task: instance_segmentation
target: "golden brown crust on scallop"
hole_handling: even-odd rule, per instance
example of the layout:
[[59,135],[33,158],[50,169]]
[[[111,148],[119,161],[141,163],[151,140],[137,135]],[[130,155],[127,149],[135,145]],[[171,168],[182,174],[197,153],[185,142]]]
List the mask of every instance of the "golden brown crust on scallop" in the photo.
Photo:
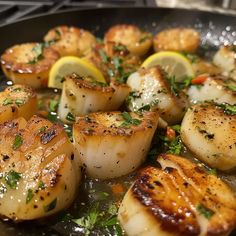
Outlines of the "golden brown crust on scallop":
[[74,85],[80,88],[82,88],[92,90],[100,91],[106,93],[114,93],[114,89],[112,87],[108,86],[101,86],[98,82],[93,80],[89,78],[83,78],[78,75],[74,73],[65,77],[65,80],[68,79],[73,81]]
[[44,40],[44,41],[49,42],[53,42],[51,45],[52,48],[60,53],[61,56],[84,56],[92,47],[96,42],[96,38],[93,34],[86,30],[75,27],[61,26],[59,26],[52,29],[45,35]]
[[[162,230],[169,233],[173,232],[174,235],[199,235],[202,231],[201,225],[199,216],[205,218],[207,227],[204,235],[227,235],[236,225],[236,199],[234,194],[225,183],[220,180],[217,176],[208,173],[193,163],[183,158],[169,154],[163,154],[158,159],[163,169],[148,167],[141,172],[131,189],[132,196],[139,201],[156,220]],[[206,211],[205,216],[201,208],[199,211],[200,206]]]
[[25,85],[21,85],[17,84],[19,85],[14,85],[6,88],[4,91],[0,92],[0,123],[19,117],[24,117],[25,119],[29,119],[37,110],[37,97],[35,91],[31,88]]
[[119,44],[125,46],[131,54],[140,56],[145,55],[151,46],[152,44],[152,35],[146,32],[141,31],[137,26],[129,24],[117,24],[119,25],[112,26],[106,33],[104,39],[105,44],[112,42],[119,45]]
[[195,52],[199,45],[200,37],[199,33],[195,30],[190,28],[173,28],[171,29],[167,29],[160,32],[155,35],[153,40],[155,52],[166,50],[173,51],[178,51]]
[[153,119],[157,120],[158,116],[156,112],[147,112],[143,115],[139,115],[135,113],[130,113],[133,119],[138,119],[141,123],[138,125],[133,125],[121,126],[125,121],[123,117],[121,112],[107,112],[105,113],[92,113],[88,115],[81,117],[77,117],[76,122],[74,125],[74,129],[79,130],[79,132],[89,136],[91,135],[96,136],[132,136],[133,133],[138,132],[143,132],[147,129],[153,128]]
[[43,46],[43,44],[35,43],[26,43],[24,44],[16,45],[6,50],[4,54],[1,57],[1,61],[2,69],[7,78],[11,79],[14,83],[19,84],[25,84],[35,88],[46,87],[51,66],[59,59],[60,55],[56,51],[51,48]]
[[24,74],[37,74],[43,72],[41,71],[49,70],[52,65],[59,59],[59,55],[56,51],[51,49],[52,48],[44,48],[42,54],[43,58],[41,59],[36,63],[31,62],[34,58],[35,56],[33,52],[32,54],[32,50],[36,45],[37,47],[37,43],[24,43],[26,44],[16,45],[6,50],[4,54],[1,57],[1,63],[5,70],[10,70],[15,73]]

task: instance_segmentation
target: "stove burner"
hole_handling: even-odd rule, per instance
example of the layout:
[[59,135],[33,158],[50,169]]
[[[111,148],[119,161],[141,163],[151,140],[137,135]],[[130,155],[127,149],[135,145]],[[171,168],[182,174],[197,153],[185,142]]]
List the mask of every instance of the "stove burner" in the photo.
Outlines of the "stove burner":
[[7,0],[0,0],[0,26],[6,24],[10,23],[22,18],[36,14],[43,13],[48,13],[60,11],[62,10],[79,8],[83,9],[88,8],[112,7],[125,6],[123,7],[132,6],[156,6],[156,0],[102,0],[98,1],[86,0],[60,0],[62,1],[54,0],[33,0],[35,1],[27,0],[18,0],[13,1]]

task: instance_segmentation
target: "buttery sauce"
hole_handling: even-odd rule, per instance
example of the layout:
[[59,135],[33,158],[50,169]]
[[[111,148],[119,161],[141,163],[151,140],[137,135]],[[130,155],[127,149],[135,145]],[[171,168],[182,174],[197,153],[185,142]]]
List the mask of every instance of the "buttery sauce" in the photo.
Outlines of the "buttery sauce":
[[[60,213],[49,218],[35,221],[19,223],[15,224],[7,220],[3,221],[0,221],[1,236],[15,236],[22,235],[26,236],[47,235],[111,235],[121,235],[120,229],[117,228],[117,224],[113,222],[113,219],[116,215],[119,204],[123,198],[124,195],[133,182],[138,171],[138,170],[126,176],[110,180],[104,180],[92,179],[84,176],[74,201],[70,208]],[[44,90],[37,91],[38,99],[39,114],[49,119],[54,122],[58,122],[62,124],[70,138],[71,134],[71,126],[63,124],[58,119],[56,111],[56,103],[58,103],[60,98],[60,91],[51,89],[46,89]],[[159,166],[155,161],[157,154],[162,152],[163,146],[157,138],[161,131],[157,130],[150,153],[147,160],[141,168],[148,165]],[[217,175],[223,179],[236,193],[236,171],[228,173],[224,173],[217,171]],[[184,147],[183,147],[181,155],[197,163],[203,168],[210,169],[201,163]],[[1,84],[1,90],[12,83],[4,81]],[[78,219],[84,223],[86,227],[81,227],[76,221]],[[50,108],[50,101],[55,101],[54,108]],[[153,154],[153,150],[158,152]],[[231,235],[235,235],[233,231]]]

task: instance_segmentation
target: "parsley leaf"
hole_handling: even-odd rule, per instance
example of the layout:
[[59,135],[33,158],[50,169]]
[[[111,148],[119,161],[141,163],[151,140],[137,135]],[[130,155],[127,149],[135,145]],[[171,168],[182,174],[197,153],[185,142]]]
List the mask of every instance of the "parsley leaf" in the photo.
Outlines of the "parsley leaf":
[[131,115],[127,112],[123,112],[122,114],[121,112],[121,115],[124,120],[124,122],[120,125],[122,126],[137,125],[139,125],[141,122],[141,120],[137,119],[133,119]]
[[55,209],[55,208],[57,204],[57,198],[55,198],[55,199],[51,201],[48,205],[44,206],[44,211],[47,212],[51,211],[51,210]]
[[108,63],[109,62],[109,58],[104,51],[105,50],[100,49],[99,52],[99,54],[101,58],[104,63]]
[[226,85],[225,87],[229,89],[234,92],[236,92],[236,86],[234,85]]
[[26,200],[26,204],[27,204],[33,199],[34,195],[33,190],[32,189],[28,189]]
[[6,183],[10,188],[15,189],[16,189],[16,188],[18,184],[18,182],[21,178],[21,174],[13,170],[10,170],[6,175],[4,179],[5,179]]
[[15,104],[19,106],[24,104],[26,102],[22,99],[16,99],[15,102]]
[[21,135],[17,134],[15,137],[14,141],[13,142],[12,148],[15,150],[19,148],[23,143],[23,139]]
[[181,153],[183,147],[182,142],[180,138],[180,136],[177,136],[175,139],[170,142],[168,147],[169,151],[168,149],[167,153],[178,155]]
[[28,64],[36,64],[38,61],[43,59],[44,58],[43,53],[44,47],[45,49],[45,44],[43,43],[38,43],[33,47],[32,52],[34,52],[35,55],[33,59],[28,62]]
[[74,122],[75,120],[75,119],[74,115],[70,112],[69,111],[66,117],[66,121],[67,120],[71,122]]
[[57,109],[59,103],[58,100],[55,100],[51,99],[49,103],[49,108],[51,112],[55,112]]
[[235,105],[227,104],[229,103],[224,103],[222,104],[216,104],[216,107],[224,110],[224,113],[228,115],[236,115],[236,103]]
[[208,208],[203,205],[203,204],[200,203],[197,205],[197,209],[200,214],[204,215],[205,218],[210,219],[215,213],[215,212]]
[[4,106],[8,105],[13,104],[13,100],[9,98],[8,98],[4,99],[4,100],[2,104]]

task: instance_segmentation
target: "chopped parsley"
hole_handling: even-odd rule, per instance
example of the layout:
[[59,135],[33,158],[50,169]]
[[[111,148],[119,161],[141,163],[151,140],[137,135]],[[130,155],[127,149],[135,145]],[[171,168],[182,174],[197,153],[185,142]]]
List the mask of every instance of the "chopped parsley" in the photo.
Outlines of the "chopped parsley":
[[108,63],[109,62],[109,58],[104,51],[105,50],[100,49],[99,52],[99,54],[101,58],[104,63]]
[[197,209],[199,213],[209,220],[214,214],[215,212],[208,208],[203,205],[204,204],[199,203],[197,206]]
[[40,134],[41,133],[45,132],[47,127],[46,126],[42,126],[39,130]]
[[208,174],[215,175],[217,175],[217,170],[214,168],[210,168],[207,170]]
[[113,48],[114,51],[119,51],[117,52],[123,51],[127,51],[127,47],[125,45],[119,44],[118,45],[114,45]]
[[170,76],[166,78],[170,86],[171,90],[171,91],[174,95],[178,97],[180,92],[185,88],[189,87],[191,85],[192,77],[186,77],[182,79],[182,82],[180,82],[176,81],[176,80],[175,76]]
[[112,230],[114,235],[118,236],[122,236],[123,234],[122,230],[117,220],[117,211],[118,211],[117,207],[113,204],[110,205],[107,211],[102,211],[98,202],[97,202],[91,207],[90,207],[85,215],[77,219],[72,219],[72,221],[78,225],[83,228],[83,234],[86,235],[90,235],[91,232],[95,230],[99,227],[102,228],[106,228],[110,233],[110,230]]
[[21,135],[17,134],[14,139],[12,147],[14,150],[18,149],[23,143],[23,139]]
[[52,211],[54,208],[55,210],[55,208],[57,204],[57,198],[55,198],[55,199],[51,201],[48,205],[44,206],[44,211],[47,212]]
[[182,142],[180,136],[178,136],[170,142],[168,140],[168,149],[170,149],[166,152],[168,153],[177,155],[181,154],[181,152],[183,147]]
[[33,190],[32,189],[28,189],[27,195],[26,198],[26,204],[27,204],[33,199],[34,195]]
[[141,122],[141,120],[137,119],[133,119],[129,113],[128,112],[124,112],[122,113],[121,114],[121,115],[124,120],[124,121],[121,125],[122,127],[132,125],[139,125]]
[[5,178],[6,183],[10,188],[15,189],[16,189],[17,186],[19,181],[21,178],[21,174],[13,170],[11,170],[6,174],[4,180]]
[[151,39],[152,37],[152,35],[150,34],[148,34],[140,38],[139,43],[143,43],[144,42],[148,39]]
[[56,122],[58,119],[57,113],[53,112],[49,112],[47,116],[48,119],[53,122]]
[[8,98],[4,99],[4,100],[2,104],[4,106],[8,105],[13,104],[13,100],[9,98]]
[[15,102],[15,104],[19,106],[24,104],[26,102],[22,99],[16,99]]
[[40,181],[38,185],[38,188],[41,190],[45,189],[45,185],[43,181]]
[[69,111],[66,117],[66,120],[71,122],[75,122],[75,118],[73,114],[70,112]]
[[49,108],[51,112],[55,112],[57,109],[59,103],[58,100],[51,99],[49,103]]
[[236,92],[236,86],[234,85],[226,85],[225,87],[229,89],[234,92]]
[[223,103],[221,104],[216,104],[216,107],[224,110],[224,113],[228,115],[236,115],[236,104],[234,105],[232,105],[227,103]]
[[43,51],[46,45],[43,43],[38,43],[32,48],[32,52],[34,52],[34,56],[35,54],[34,58],[29,61],[28,64],[36,64],[38,61],[43,59],[44,58],[43,53]]
[[67,134],[67,135],[71,142],[73,141],[72,128],[71,126],[64,124],[64,128]]

